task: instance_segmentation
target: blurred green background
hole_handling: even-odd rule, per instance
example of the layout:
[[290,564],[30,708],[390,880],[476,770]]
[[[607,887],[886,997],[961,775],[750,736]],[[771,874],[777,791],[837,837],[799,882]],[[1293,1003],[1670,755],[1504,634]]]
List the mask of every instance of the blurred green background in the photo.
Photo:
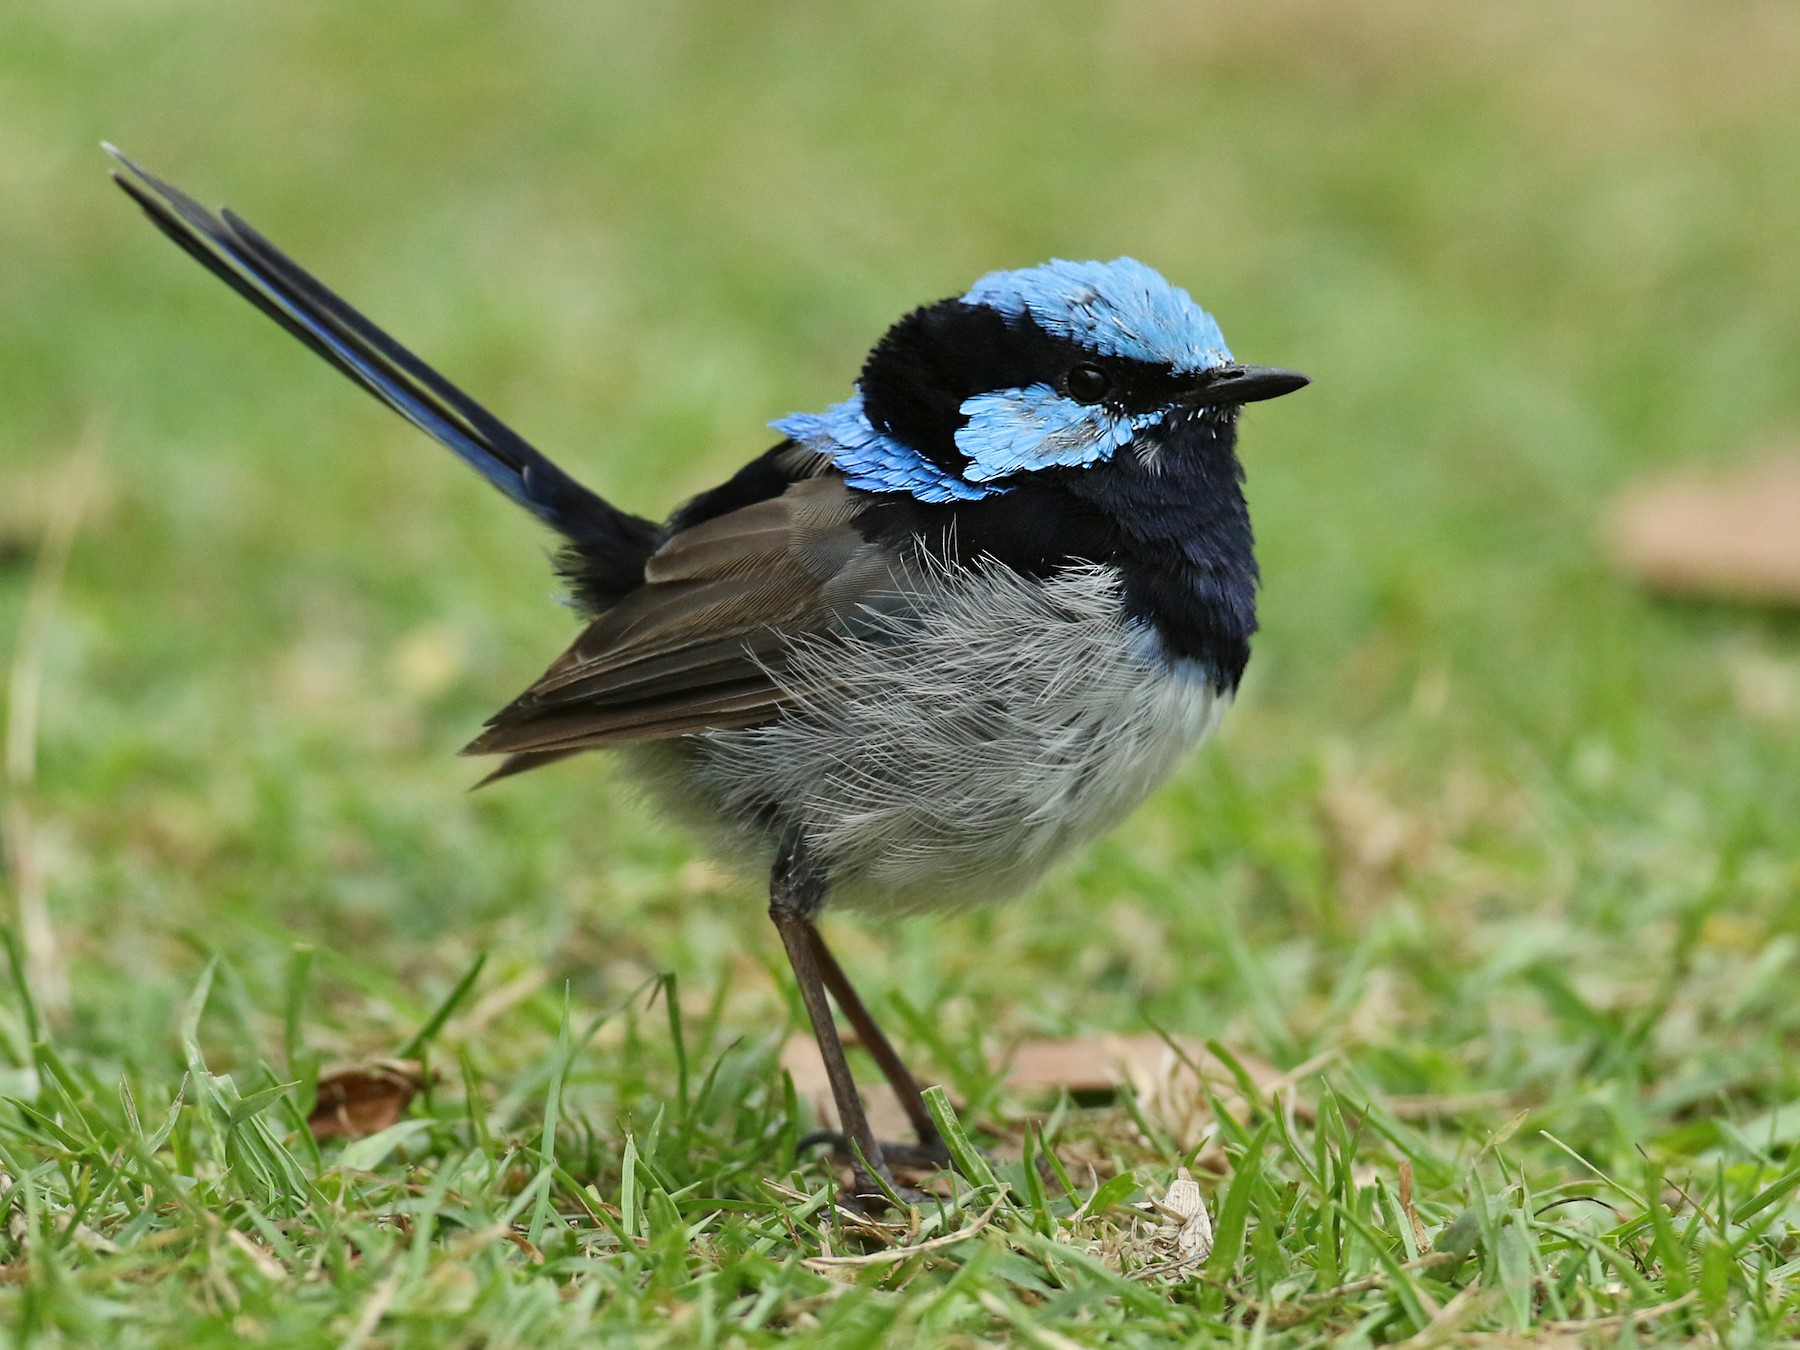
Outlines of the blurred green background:
[[1308,371],[1312,389],[1247,413],[1242,441],[1265,575],[1264,622],[1244,696],[1219,739],[1123,829],[1031,899],[992,913],[839,931],[847,959],[885,1007],[897,993],[946,1044],[998,1056],[1017,1037],[1162,1024],[1290,1064],[1329,1048],[1392,1094],[1496,1092],[1601,1153],[1651,1140],[1694,1153],[1800,1093],[1800,629],[1791,617],[1649,602],[1604,566],[1596,522],[1615,488],[1657,465],[1724,465],[1793,435],[1800,416],[1800,9],[1788,3],[1372,4],[599,3],[248,5],[186,0],[12,0],[0,28],[0,635],[18,632],[38,543],[84,443],[99,467],[47,639],[31,833],[72,998],[63,1036],[100,1064],[175,1064],[175,1013],[208,950],[228,955],[244,995],[221,1061],[279,1040],[280,975],[296,937],[321,949],[307,1037],[331,1056],[389,1046],[484,948],[490,988],[516,982],[470,1053],[498,1066],[553,1031],[563,983],[595,1008],[663,969],[699,998],[725,988],[730,1026],[769,1035],[786,1007],[757,887],[713,871],[596,756],[469,796],[480,768],[451,754],[569,638],[536,527],[448,456],[346,384],[162,241],[106,181],[102,137],[210,203],[223,200],[588,482],[631,509],[657,515],[769,443],[768,419],[842,398],[867,347],[897,315],[1002,266],[1129,253],[1159,268],[1216,314],[1239,357]]

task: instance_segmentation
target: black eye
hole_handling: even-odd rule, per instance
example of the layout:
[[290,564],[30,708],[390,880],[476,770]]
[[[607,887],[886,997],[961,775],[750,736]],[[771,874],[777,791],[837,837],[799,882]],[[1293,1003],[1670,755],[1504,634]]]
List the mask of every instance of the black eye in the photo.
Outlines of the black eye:
[[1081,404],[1094,404],[1104,398],[1111,389],[1113,381],[1104,370],[1094,365],[1085,363],[1072,366],[1065,378],[1065,388],[1070,397]]

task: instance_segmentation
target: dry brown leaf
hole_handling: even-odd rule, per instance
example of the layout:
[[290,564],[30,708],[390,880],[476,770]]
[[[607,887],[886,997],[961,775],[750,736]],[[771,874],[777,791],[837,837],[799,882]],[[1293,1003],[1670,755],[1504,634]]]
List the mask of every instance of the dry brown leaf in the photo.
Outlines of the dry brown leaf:
[[1608,541],[1617,564],[1648,586],[1662,592],[1758,603],[1800,605],[1800,454],[1773,457],[1720,476],[1677,474],[1645,483],[1625,494],[1614,507],[1608,525]]
[[[1073,1094],[1107,1094],[1129,1084],[1144,1108],[1187,1148],[1209,1135],[1212,1118],[1208,1096],[1188,1065],[1198,1066],[1221,1103],[1236,1115],[1246,1110],[1231,1073],[1200,1042],[1177,1038],[1174,1048],[1159,1035],[1143,1034],[1090,1036],[1022,1043],[1012,1053],[1006,1081],[1011,1092],[1028,1097],[1066,1090]],[[780,1062],[792,1077],[797,1095],[808,1101],[823,1129],[840,1128],[834,1102],[814,1041],[797,1033],[784,1046]],[[878,1139],[903,1140],[912,1135],[908,1119],[896,1096],[885,1083],[860,1085],[866,1110]],[[1315,1062],[1287,1074],[1253,1056],[1239,1055],[1237,1060],[1261,1091],[1268,1093],[1293,1084],[1320,1066]],[[1291,1109],[1299,1119],[1312,1120],[1312,1104],[1290,1096]],[[1222,1155],[1213,1150],[1199,1156],[1198,1164],[1215,1171],[1223,1165]]]
[[[1072,1093],[1095,1093],[1113,1090],[1128,1084],[1141,1093],[1180,1066],[1184,1057],[1211,1076],[1227,1077],[1229,1072],[1200,1042],[1174,1037],[1174,1044],[1155,1034],[1130,1035],[1099,1035],[1022,1043],[1014,1052],[1007,1078],[1008,1086],[1019,1092],[1067,1090]],[[1236,1057],[1255,1083],[1266,1089],[1285,1081],[1283,1073],[1274,1066],[1244,1054]]]
[[[1200,1149],[1195,1164],[1212,1172],[1225,1169],[1224,1155],[1217,1145],[1213,1100],[1235,1117],[1243,1117],[1248,1109],[1231,1071],[1200,1042],[1176,1037],[1172,1044],[1157,1034],[1088,1036],[1062,1040],[1025,1043],[1016,1049],[1007,1081],[1010,1089],[1025,1094],[1064,1090],[1074,1093],[1104,1092],[1129,1085],[1145,1113],[1158,1122],[1183,1150]],[[1264,1097],[1291,1086],[1323,1066],[1316,1060],[1287,1073],[1255,1057],[1239,1054],[1237,1061]],[[1289,1092],[1285,1100],[1296,1118],[1312,1120],[1312,1105]]]
[[372,1135],[399,1122],[415,1094],[423,1087],[422,1066],[417,1059],[384,1059],[356,1065],[331,1067],[320,1073],[315,1104],[307,1124],[317,1140],[357,1139]]

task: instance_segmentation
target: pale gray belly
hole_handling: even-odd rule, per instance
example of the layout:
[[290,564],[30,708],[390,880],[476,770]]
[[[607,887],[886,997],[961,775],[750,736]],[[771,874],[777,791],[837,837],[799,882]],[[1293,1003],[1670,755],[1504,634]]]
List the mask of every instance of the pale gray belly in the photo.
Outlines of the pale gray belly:
[[800,648],[784,677],[801,703],[794,712],[762,727],[709,733],[637,748],[630,757],[656,795],[735,859],[766,866],[780,835],[801,830],[811,855],[831,871],[833,903],[883,910],[935,907],[1002,898],[1033,881],[1070,849],[1103,833],[1139,804],[1213,726],[1226,700],[1196,672],[1161,658],[1149,633],[1125,621],[1116,570],[1097,566],[1068,569],[1046,583],[1030,581],[997,564],[942,570],[907,598],[910,616],[846,647],[841,641]]

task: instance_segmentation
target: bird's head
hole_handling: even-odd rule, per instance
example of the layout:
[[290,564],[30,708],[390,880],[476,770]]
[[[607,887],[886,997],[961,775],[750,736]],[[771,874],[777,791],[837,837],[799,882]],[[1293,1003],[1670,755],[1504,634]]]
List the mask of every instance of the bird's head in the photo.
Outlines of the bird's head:
[[894,325],[872,351],[862,371],[855,397],[820,414],[796,414],[773,425],[796,441],[829,456],[857,487],[933,501],[974,500],[1004,491],[1021,476],[1049,469],[1082,469],[1108,464],[1130,448],[1147,465],[1183,426],[1230,422],[1242,404],[1294,391],[1308,382],[1296,372],[1234,363],[1216,322],[1182,290],[1134,259],[1102,263],[1055,261],[1027,269],[989,273],[963,295],[918,309]]

